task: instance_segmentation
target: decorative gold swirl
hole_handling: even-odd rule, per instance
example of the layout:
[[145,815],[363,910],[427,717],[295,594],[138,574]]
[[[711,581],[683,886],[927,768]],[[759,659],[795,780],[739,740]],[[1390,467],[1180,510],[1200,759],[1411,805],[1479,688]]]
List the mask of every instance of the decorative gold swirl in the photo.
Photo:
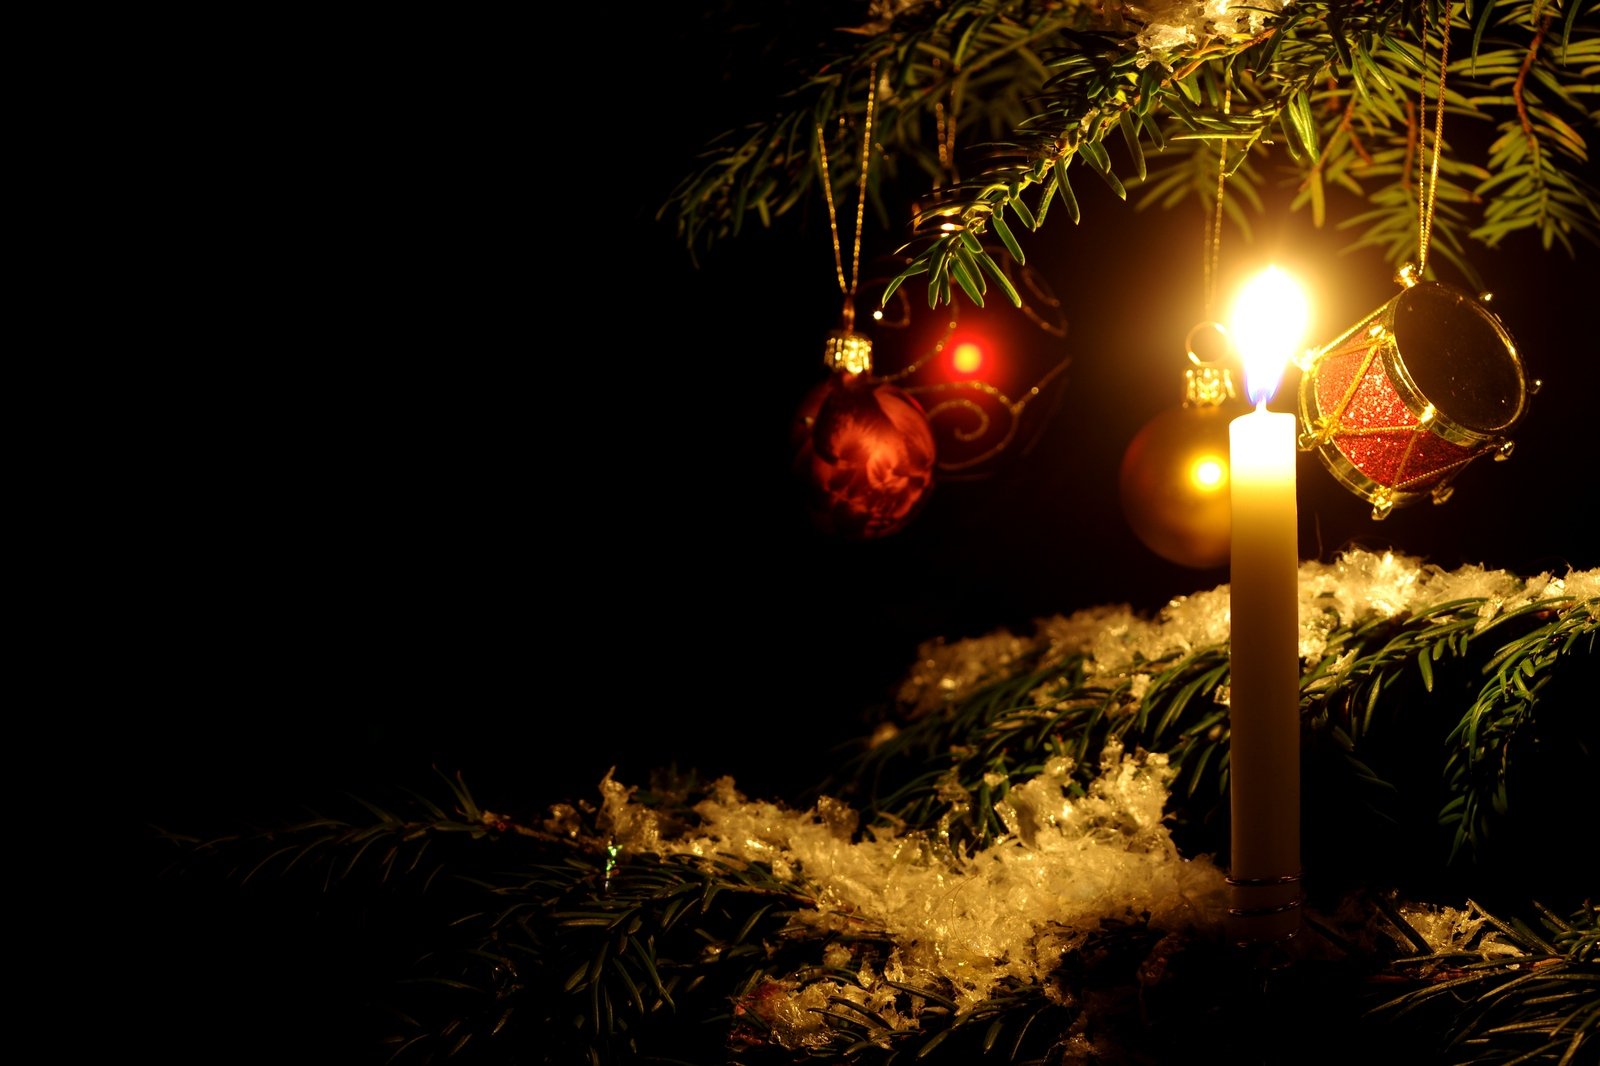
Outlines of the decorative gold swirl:
[[[881,295],[908,261],[894,256],[881,258],[861,283],[862,304],[873,309],[857,323],[872,340],[875,379],[896,384],[923,403],[938,444],[937,469],[941,475],[983,476],[982,466],[996,458],[1016,441],[1025,409],[1071,362],[1056,343],[1067,336],[1068,324],[1062,304],[1041,272],[1017,261],[996,245],[988,249],[1022,299],[1016,308],[998,294],[982,309],[959,301],[933,310],[911,300],[908,285],[896,289],[885,302]],[[993,383],[980,380],[948,380],[936,367],[936,360],[945,353],[963,325],[995,326],[1006,361],[1017,369],[1046,357],[1054,364],[1019,397],[1014,398]],[[1038,346],[1027,342],[1035,329],[1041,337]]]
[[[937,469],[943,474],[967,472],[996,457],[1012,443],[1021,425],[1024,409],[1057,376],[1064,371],[1070,360],[1063,358],[1020,398],[1013,400],[993,385],[980,381],[958,381],[902,386],[903,390],[919,399],[953,393],[962,394],[936,401],[926,408],[926,413],[938,444]],[[961,449],[952,448],[951,443],[970,444],[988,437],[997,425],[1004,427],[997,440],[973,454],[964,454]],[[976,422],[975,426],[965,428],[964,413]]]

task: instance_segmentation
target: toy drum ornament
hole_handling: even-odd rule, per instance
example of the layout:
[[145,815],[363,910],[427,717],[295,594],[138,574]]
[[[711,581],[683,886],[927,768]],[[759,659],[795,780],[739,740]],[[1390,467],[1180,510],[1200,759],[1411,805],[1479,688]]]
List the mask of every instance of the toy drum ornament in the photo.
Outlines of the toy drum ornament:
[[1302,450],[1314,450],[1339,483],[1373,504],[1374,520],[1425,495],[1442,504],[1453,492],[1452,480],[1465,465],[1486,452],[1504,460],[1513,450],[1508,435],[1524,414],[1530,389],[1510,334],[1481,301],[1445,284],[1418,280],[1409,264],[1397,277],[1403,291],[1334,340],[1304,357],[1299,393]]

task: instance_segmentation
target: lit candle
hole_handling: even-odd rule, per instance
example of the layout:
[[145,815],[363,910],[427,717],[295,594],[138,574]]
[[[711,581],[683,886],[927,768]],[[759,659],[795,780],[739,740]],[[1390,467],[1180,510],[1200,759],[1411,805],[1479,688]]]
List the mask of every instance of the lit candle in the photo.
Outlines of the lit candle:
[[1298,549],[1296,495],[1297,416],[1267,410],[1294,343],[1305,330],[1305,299],[1289,278],[1274,267],[1251,283],[1240,296],[1230,333],[1243,359],[1247,391],[1256,409],[1230,423],[1231,502],[1230,659],[1231,928],[1236,941],[1263,942],[1294,935],[1301,923],[1298,601]]

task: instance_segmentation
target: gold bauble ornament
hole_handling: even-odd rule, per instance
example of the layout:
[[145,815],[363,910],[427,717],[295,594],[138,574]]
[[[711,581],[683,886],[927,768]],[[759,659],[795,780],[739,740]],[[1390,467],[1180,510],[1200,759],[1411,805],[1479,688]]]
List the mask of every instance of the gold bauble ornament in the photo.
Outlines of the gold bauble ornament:
[[1223,566],[1229,561],[1231,525],[1229,465],[1229,422],[1248,408],[1244,403],[1230,404],[1234,392],[1227,370],[1198,361],[1191,344],[1190,358],[1194,365],[1187,371],[1184,404],[1160,413],[1144,425],[1129,443],[1121,463],[1119,481],[1122,508],[1128,524],[1147,548],[1170,562],[1200,570]]
[[1125,517],[1141,541],[1152,551],[1170,561],[1191,568],[1213,568],[1227,563],[1230,549],[1231,515],[1228,468],[1228,426],[1233,415],[1217,407],[1187,406],[1162,412],[1140,429],[1127,448],[1120,468],[1120,494]]

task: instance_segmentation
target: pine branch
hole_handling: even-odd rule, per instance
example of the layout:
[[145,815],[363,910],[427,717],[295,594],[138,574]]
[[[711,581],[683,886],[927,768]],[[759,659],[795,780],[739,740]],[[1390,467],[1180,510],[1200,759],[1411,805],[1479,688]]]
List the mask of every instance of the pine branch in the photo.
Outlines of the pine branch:
[[[1499,649],[1483,668],[1488,681],[1448,738],[1450,753],[1443,769],[1453,798],[1441,815],[1442,824],[1455,827],[1452,854],[1482,844],[1494,822],[1505,813],[1508,803],[1508,773],[1513,747],[1532,729],[1543,691],[1559,676],[1552,666],[1594,654],[1600,623],[1600,604],[1578,605]],[[1517,614],[1542,614],[1530,607]]]
[[[1570,66],[1590,77],[1600,68],[1600,39],[1552,40],[1555,12],[1530,5],[1518,8],[1513,16],[1519,28],[1532,27],[1532,37],[1511,74],[1516,52],[1509,45],[1483,58],[1483,72],[1491,90],[1508,85],[1516,116],[1498,124],[1499,135],[1490,148],[1492,176],[1481,182],[1476,193],[1490,202],[1473,236],[1492,248],[1518,230],[1535,229],[1546,250],[1559,241],[1571,255],[1573,237],[1589,239],[1600,225],[1600,190],[1582,179],[1580,167],[1588,161],[1586,141],[1568,119],[1594,124],[1599,113],[1583,102],[1598,92],[1592,80],[1566,84],[1560,77]],[[1569,15],[1575,16],[1580,6],[1575,3]]]
[[[1508,810],[1510,750],[1536,729],[1535,712],[1547,687],[1564,682],[1580,691],[1596,670],[1595,647],[1600,618],[1595,603],[1553,598],[1504,612],[1482,597],[1440,603],[1414,615],[1335,625],[1328,630],[1323,654],[1302,671],[1303,742],[1313,763],[1343,766],[1337,787],[1317,782],[1306,793],[1359,797],[1375,819],[1402,825],[1426,815],[1422,830],[1439,823],[1454,835],[1438,853],[1464,862],[1501,832]],[[1190,826],[1225,825],[1227,794],[1227,647],[1221,643],[1107,672],[1082,653],[1049,664],[1040,645],[1011,660],[1010,669],[936,713],[909,723],[847,765],[824,787],[853,798],[866,817],[936,832],[954,850],[987,847],[1009,832],[995,808],[1013,786],[1038,775],[1047,759],[1066,758],[1080,789],[1094,776],[1108,748],[1162,752],[1177,773],[1172,786],[1174,814]],[[1458,699],[1451,718],[1424,729],[1415,721],[1422,703]],[[1411,816],[1395,806],[1397,795],[1438,796],[1438,806]],[[1569,697],[1542,708],[1560,720],[1577,721]],[[1479,670],[1488,678],[1474,698],[1465,686]],[[1405,774],[1401,784],[1384,775]]]
[[[1216,182],[1193,179],[1225,143],[1237,193],[1226,205],[1237,223],[1245,218],[1239,201],[1257,204],[1268,172],[1295,189],[1291,207],[1352,231],[1352,247],[1378,247],[1395,267],[1418,257],[1418,163],[1431,148],[1414,120],[1416,100],[1435,101],[1443,40],[1434,7],[1424,30],[1419,9],[1407,0],[1297,2],[1262,16],[1259,31],[1199,34],[1175,44],[1127,12],[1009,0],[909,4],[826,57],[776,117],[712,145],[703,168],[686,178],[664,207],[692,249],[736,232],[752,213],[766,226],[800,204],[815,176],[814,127],[835,131],[840,180],[849,180],[851,127],[865,97],[864,74],[875,62],[880,78],[879,191],[897,182],[921,211],[908,230],[907,265],[882,298],[911,278],[923,279],[930,307],[950,303],[956,291],[980,306],[1001,272],[990,249],[1017,226],[1036,231],[1061,211],[1078,223],[1083,211],[1074,183],[1086,167],[1120,199],[1148,179],[1157,182],[1139,202],[1170,209],[1189,195],[1209,206]],[[1594,74],[1600,62],[1600,27],[1593,1],[1485,0],[1456,8],[1444,97],[1449,130],[1493,124],[1499,132],[1484,160],[1456,153],[1473,138],[1453,136],[1441,146],[1432,241],[1440,256],[1477,284],[1470,244],[1494,248],[1515,231],[1536,230],[1546,248],[1600,242],[1600,200],[1588,176],[1586,128],[1594,126]],[[952,119],[975,163],[954,181],[936,115]]]
[[889,168],[909,160],[911,173],[934,187],[947,176],[948,166],[939,153],[935,117],[938,107],[952,112],[956,136],[996,136],[1027,118],[1026,99],[1046,75],[1037,48],[1091,19],[1088,9],[1033,0],[958,0],[954,3],[913,5],[888,24],[869,24],[846,34],[814,64],[814,74],[782,99],[783,110],[771,119],[727,133],[705,149],[704,164],[681,181],[657,216],[672,219],[679,235],[693,251],[738,234],[752,214],[764,227],[794,209],[819,175],[814,127],[834,132],[839,143],[828,146],[832,169],[839,181],[854,181],[861,163],[855,127],[866,98],[866,77],[875,65],[880,84],[876,141]]
[[[313,817],[283,830],[184,845],[196,861],[221,863],[245,886],[310,889],[320,900],[357,897],[415,908],[416,960],[396,989],[395,1063],[551,1061],[929,1064],[1086,1058],[1162,1061],[1198,1045],[1261,1063],[1311,1037],[1351,1059],[1389,1051],[1421,1062],[1579,1062],[1600,1041],[1600,910],[1591,899],[1563,918],[1538,894],[1508,906],[1445,913],[1388,899],[1414,870],[1358,853],[1383,850],[1363,828],[1352,845],[1308,833],[1307,865],[1326,885],[1388,879],[1389,890],[1369,898],[1363,888],[1307,921],[1312,948],[1271,972],[1201,930],[1163,928],[1131,907],[1089,929],[1043,930],[1063,946],[1026,980],[1009,974],[979,1001],[963,1001],[948,974],[897,970],[904,937],[833,895],[823,872],[764,843],[735,856],[732,834],[670,849],[711,807],[737,805],[729,790],[670,780],[642,792],[605,781],[602,805],[557,803],[536,820],[482,808],[458,777],[439,801],[414,793],[403,806],[358,801],[354,815]],[[1397,822],[1396,835],[1420,866],[1437,859],[1403,802],[1454,829],[1463,861],[1518,828],[1519,764],[1543,774],[1538,744],[1592,759],[1600,600],[1566,591],[1593,588],[1594,575],[1520,585],[1467,575],[1460,594],[1397,611],[1370,606],[1341,579],[1308,601],[1300,707],[1312,768],[1304,794],[1343,824],[1361,821],[1349,795]],[[1207,845],[1227,800],[1227,643],[1217,601],[1200,594],[1141,629],[1130,613],[1047,621],[1032,638],[981,639],[943,648],[968,681],[946,687],[938,670],[922,680],[950,698],[924,709],[844,772],[862,799],[865,831],[894,827],[893,843],[956,883],[963,854],[1025,840],[1008,797],[1047,769],[1090,791],[1097,766],[1124,748],[1161,753],[1176,772],[1167,800],[1173,820]],[[820,802],[816,814],[831,849],[853,848],[855,820],[829,821]],[[769,813],[738,808],[736,826],[766,825]],[[1386,580],[1387,559],[1351,562]],[[1537,879],[1516,867],[1512,887],[1526,891]],[[1564,866],[1571,840],[1546,846]],[[1274,1019],[1265,1032],[1246,1019]]]
[[[1434,1036],[1420,1051],[1431,1061],[1454,1064],[1537,1063],[1574,1064],[1592,1060],[1600,1043],[1600,967],[1592,958],[1592,947],[1600,931],[1600,906],[1587,904],[1565,919],[1542,909],[1542,930],[1501,919],[1471,904],[1467,935],[1427,953],[1392,961],[1385,976],[1411,985],[1407,990],[1372,1007],[1369,1016],[1386,1024],[1410,1024]],[[1422,939],[1398,914],[1394,918],[1414,939]]]

